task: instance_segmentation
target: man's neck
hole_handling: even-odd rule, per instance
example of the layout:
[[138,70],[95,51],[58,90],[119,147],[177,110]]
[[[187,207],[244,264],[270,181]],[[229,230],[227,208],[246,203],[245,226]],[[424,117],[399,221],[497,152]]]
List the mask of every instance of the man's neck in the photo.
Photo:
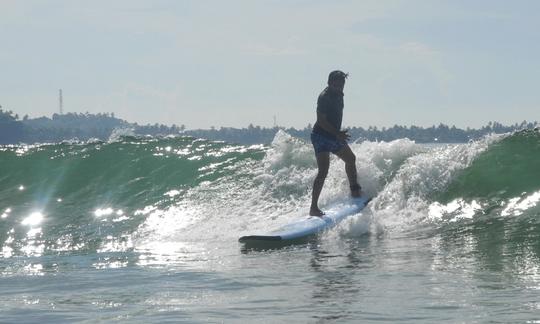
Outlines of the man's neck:
[[326,88],[328,88],[330,92],[337,94],[344,95],[343,91],[340,89],[333,87],[329,86]]

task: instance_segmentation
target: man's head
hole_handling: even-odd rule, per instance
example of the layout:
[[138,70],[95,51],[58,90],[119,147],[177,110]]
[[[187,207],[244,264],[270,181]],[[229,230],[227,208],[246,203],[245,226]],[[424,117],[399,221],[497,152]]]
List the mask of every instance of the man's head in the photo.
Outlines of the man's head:
[[339,70],[335,70],[330,73],[328,77],[328,85],[331,89],[340,91],[342,92],[344,88],[345,82],[345,81],[348,77],[348,74],[343,72]]

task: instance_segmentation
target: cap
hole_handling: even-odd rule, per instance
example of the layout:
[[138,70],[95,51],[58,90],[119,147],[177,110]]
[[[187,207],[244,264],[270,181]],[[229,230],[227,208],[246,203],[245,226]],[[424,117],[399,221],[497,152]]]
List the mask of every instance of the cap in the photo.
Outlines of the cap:
[[349,74],[339,70],[335,70],[330,73],[328,77],[328,82],[339,80],[343,80],[347,79]]

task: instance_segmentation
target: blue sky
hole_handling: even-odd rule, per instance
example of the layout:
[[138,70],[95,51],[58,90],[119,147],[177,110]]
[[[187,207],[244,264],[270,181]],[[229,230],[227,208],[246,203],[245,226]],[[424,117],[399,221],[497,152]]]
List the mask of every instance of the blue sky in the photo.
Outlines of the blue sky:
[[272,127],[274,115],[279,125],[301,127],[314,122],[316,97],[325,86],[328,71],[339,68],[351,74],[346,87],[344,125],[353,126],[429,125],[443,123],[464,127],[478,127],[492,120],[507,124],[529,120],[540,120],[540,1],[379,0],[375,1],[347,0],[321,1],[294,0],[162,1],[117,0],[111,1],[26,0],[22,1],[0,0],[0,105],[21,115],[49,116],[58,111],[58,89],[64,89],[64,111],[79,112],[114,112],[118,117],[141,123],[185,124],[189,128],[204,128],[224,126],[244,127],[250,124]]

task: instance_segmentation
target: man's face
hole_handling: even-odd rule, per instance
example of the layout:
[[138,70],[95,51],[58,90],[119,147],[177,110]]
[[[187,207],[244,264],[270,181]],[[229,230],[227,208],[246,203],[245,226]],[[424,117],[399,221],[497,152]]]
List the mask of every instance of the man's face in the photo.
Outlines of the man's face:
[[329,83],[329,87],[335,90],[343,92],[345,83],[345,80],[334,80]]

